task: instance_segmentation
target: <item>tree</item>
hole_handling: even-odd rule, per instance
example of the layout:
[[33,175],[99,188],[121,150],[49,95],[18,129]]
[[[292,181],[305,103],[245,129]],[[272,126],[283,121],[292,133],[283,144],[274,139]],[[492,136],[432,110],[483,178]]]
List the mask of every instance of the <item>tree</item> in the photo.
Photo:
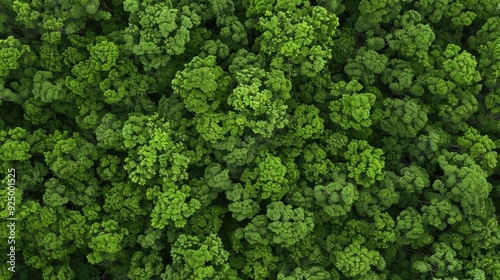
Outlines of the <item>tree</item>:
[[422,106],[414,99],[405,99],[407,100],[387,98],[383,101],[384,109],[377,109],[374,113],[374,118],[380,119],[380,123],[383,130],[391,134],[397,135],[402,138],[412,138],[416,137],[418,133],[425,125],[428,119],[427,114],[429,110],[427,106]]
[[187,218],[194,214],[195,211],[200,208],[201,204],[198,200],[194,199],[187,200],[190,196],[189,192],[191,190],[189,186],[185,185],[179,188],[175,185],[171,184],[167,186],[164,186],[163,191],[159,191],[159,186],[149,190],[147,194],[149,200],[156,200],[155,205],[151,213],[151,224],[154,228],[163,229],[168,225],[172,224],[176,227],[181,228],[185,226],[187,222]]
[[2,46],[0,54],[0,77],[2,78],[8,76],[11,71],[19,68],[20,66],[19,62],[23,62],[20,58],[24,56],[25,59],[31,51],[30,47],[28,45],[24,45],[18,40],[14,36],[10,36],[5,39],[0,39],[0,46]]
[[472,157],[479,166],[489,174],[493,171],[497,164],[497,152],[493,151],[496,147],[495,143],[486,135],[480,135],[478,130],[474,128],[469,128],[463,135],[457,139],[458,147],[460,151],[463,149],[468,150],[468,154]]
[[462,221],[463,216],[459,208],[455,205],[448,199],[439,195],[426,195],[426,201],[422,207],[423,218],[425,223],[429,225],[433,226],[442,231],[449,225],[451,226],[457,223]]
[[[127,221],[132,221],[147,214],[152,207],[145,207],[144,198],[145,198],[141,193],[141,189],[135,189],[129,184],[121,182],[116,183],[111,183],[112,187],[106,190],[105,195],[105,203],[103,206],[103,210],[113,216],[114,219],[118,221],[122,220]],[[117,212],[121,215],[116,215]]]
[[362,276],[369,272],[372,265],[376,265],[381,261],[380,256],[378,252],[369,250],[365,247],[357,243],[353,243],[346,247],[341,251],[337,253],[336,257],[336,261],[335,266],[347,277],[357,277]]
[[[428,57],[428,52],[435,37],[435,35],[431,27],[427,24],[420,23],[422,19],[421,15],[417,12],[413,10],[405,12],[401,18],[395,21],[395,26],[399,28],[386,36],[389,46],[392,49],[411,61],[416,61],[422,66],[429,66]],[[418,65],[416,68],[419,69]]]
[[382,82],[388,85],[391,92],[400,95],[404,95],[405,91],[410,89],[413,83],[413,79],[415,74],[411,64],[403,60],[397,59],[393,59],[389,61],[388,68],[382,74]]
[[[462,269],[462,263],[458,260],[455,259],[456,255],[456,252],[446,244],[439,243],[435,243],[433,247],[434,254],[430,256],[426,257],[419,267],[421,270],[421,272],[426,272],[433,271],[435,276],[442,277],[449,276]],[[421,265],[426,265],[425,268]]]
[[348,145],[348,149],[344,156],[348,161],[347,168],[349,172],[349,178],[352,178],[359,185],[366,187],[384,178],[384,173],[383,169],[385,164],[382,150],[373,148],[364,140],[352,140]]
[[467,215],[481,215],[485,214],[486,201],[489,199],[488,195],[492,188],[491,184],[486,181],[487,173],[476,164],[470,156],[466,155],[461,155],[450,152],[446,152],[438,158],[438,162],[444,172],[443,177],[433,182],[433,188],[437,191],[446,196],[456,203],[459,203],[463,208],[463,213]]
[[208,278],[217,279],[232,279],[227,277],[231,269],[227,263],[229,255],[224,248],[221,239],[214,234],[209,235],[203,241],[193,236],[183,234],[178,237],[172,247],[172,252],[173,261],[171,265],[167,265],[165,272],[161,275],[162,279],[172,279],[176,278],[187,279],[204,279]]
[[210,111],[215,111],[221,104],[231,82],[229,75],[223,71],[220,67],[216,65],[216,58],[213,56],[209,56],[204,59],[196,57],[191,60],[183,71],[177,73],[175,78],[172,81],[172,87],[175,93],[181,96],[186,109],[196,114],[200,114]]
[[[140,114],[131,114],[122,127],[123,146],[128,149],[128,155],[125,161],[124,169],[129,172],[128,176],[132,182],[140,185],[144,185],[152,180],[154,181],[159,176],[168,182],[173,181],[177,181],[188,178],[186,170],[190,162],[190,158],[185,154],[185,149],[183,144],[176,141],[177,135],[171,129],[169,123],[158,118],[158,115],[147,116]],[[159,167],[154,164],[159,163]]]
[[285,76],[281,70],[272,70],[268,72],[262,69],[253,67],[236,72],[236,79],[237,83],[236,87],[227,98],[227,102],[237,114],[233,115],[236,123],[244,123],[256,134],[269,138],[274,130],[283,128],[288,123],[286,102],[290,97],[291,83]]
[[333,164],[327,157],[326,151],[323,148],[323,147],[314,143],[306,146],[303,150],[303,155],[298,158],[302,160],[299,164],[299,169],[302,171],[301,174],[306,181],[311,182],[318,184],[323,181],[324,181],[327,176],[332,176],[329,174],[333,168]]
[[370,127],[372,123],[370,116],[371,107],[375,104],[376,98],[374,94],[368,93],[364,93],[360,94],[356,94],[350,95],[344,94],[340,100],[335,100],[330,103],[330,109],[332,113],[330,115],[332,121],[344,129],[352,128],[356,130],[360,130],[366,127]]
[[19,127],[9,130],[8,132],[4,131],[0,134],[0,140],[2,144],[0,147],[0,154],[2,159],[3,167],[8,168],[5,164],[6,162],[19,161],[27,161],[32,157],[29,153],[30,149],[30,143],[26,142],[26,138],[28,135],[28,131]]
[[427,229],[422,216],[418,211],[413,208],[409,207],[401,212],[397,218],[397,223],[396,228],[400,233],[402,238],[397,241],[403,245],[410,245],[412,248],[417,249],[422,247],[433,243],[434,237],[430,235]]
[[295,130],[295,134],[297,138],[305,140],[312,139],[318,139],[323,134],[324,126],[324,120],[319,116],[320,110],[316,107],[312,105],[299,105],[295,109],[292,121],[289,125],[291,129]]
[[358,51],[355,57],[348,59],[346,66],[344,67],[344,71],[350,79],[360,81],[364,86],[368,86],[374,84],[377,76],[383,73],[388,65],[389,60],[385,55],[380,54],[373,50],[368,50],[362,46]]
[[174,8],[168,3],[138,3],[134,1],[124,1],[123,9],[131,14],[128,27],[125,28],[123,38],[126,42],[125,46],[130,53],[138,56],[146,70],[157,69],[163,66],[175,56],[180,55],[186,51],[186,45],[189,43],[191,30],[201,24],[201,17],[202,11],[200,6],[185,6],[179,9]]
[[391,21],[399,12],[401,8],[401,2],[405,1],[391,0],[386,0],[374,2],[366,0],[362,0],[359,4],[359,10],[360,14],[358,19],[354,26],[358,32],[362,32],[367,30],[382,23],[386,23]]
[[350,212],[352,205],[359,197],[359,193],[355,186],[349,182],[345,182],[346,177],[343,181],[339,180],[328,184],[329,185],[319,185],[314,188],[314,195],[316,203],[323,211],[326,215],[332,218],[339,217],[345,217]]
[[159,255],[154,253],[146,256],[143,252],[137,252],[132,256],[130,272],[126,275],[131,279],[140,279],[145,277],[150,278],[159,276],[162,270],[163,270],[162,259]]
[[[333,44],[332,38],[339,23],[338,18],[322,7],[315,6],[296,9],[273,12],[268,11],[264,13],[264,17],[260,19],[256,27],[262,34],[258,39],[260,50],[270,58],[272,66],[277,69],[283,69],[292,76],[299,74],[311,77],[316,76],[325,66],[327,60],[331,58],[331,48]],[[290,2],[282,1],[283,4],[293,4]]]
[[120,228],[118,223],[113,220],[107,220],[100,223],[98,222],[93,224],[88,234],[90,240],[89,247],[92,251],[87,257],[90,263],[95,264],[104,261],[113,262],[120,257],[119,255],[123,254],[122,247],[123,249],[124,237],[130,232],[125,228]]
[[301,207],[293,209],[291,205],[286,205],[281,202],[273,202],[268,205],[266,216],[270,221],[267,227],[270,235],[269,237],[272,241],[272,243],[286,247],[291,246],[308,235],[313,229],[314,225],[312,217],[312,214],[306,211]]
[[468,85],[474,82],[480,81],[481,79],[480,73],[476,69],[477,63],[474,57],[466,51],[462,51],[460,54],[460,47],[452,44],[449,44],[443,54],[446,59],[442,64],[444,69],[452,80],[459,85]]

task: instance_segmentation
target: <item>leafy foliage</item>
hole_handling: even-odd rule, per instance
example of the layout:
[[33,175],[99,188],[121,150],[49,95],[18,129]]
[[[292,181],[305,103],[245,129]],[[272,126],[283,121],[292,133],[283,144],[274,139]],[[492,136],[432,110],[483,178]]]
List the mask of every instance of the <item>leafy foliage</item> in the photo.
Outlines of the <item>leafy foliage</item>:
[[15,269],[10,267],[10,256],[2,253],[0,279],[229,279],[327,280],[332,279],[500,279],[500,182],[499,178],[500,112],[500,0],[362,0],[358,1],[314,0],[123,0],[0,0],[0,160],[3,187],[0,191],[1,218],[16,217],[15,244],[9,227],[0,228],[2,251],[16,253]]

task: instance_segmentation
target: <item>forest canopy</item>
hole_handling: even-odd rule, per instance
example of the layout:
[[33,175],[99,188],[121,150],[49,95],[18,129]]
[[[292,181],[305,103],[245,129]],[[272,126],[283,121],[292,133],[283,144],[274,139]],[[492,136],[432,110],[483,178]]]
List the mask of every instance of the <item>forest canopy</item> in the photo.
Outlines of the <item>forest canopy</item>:
[[0,0],[0,162],[2,178],[0,217],[10,226],[0,227],[0,279],[102,279],[235,280],[240,279],[321,280],[337,279],[404,280],[410,279],[473,280],[500,279],[500,4],[498,0],[81,0]]

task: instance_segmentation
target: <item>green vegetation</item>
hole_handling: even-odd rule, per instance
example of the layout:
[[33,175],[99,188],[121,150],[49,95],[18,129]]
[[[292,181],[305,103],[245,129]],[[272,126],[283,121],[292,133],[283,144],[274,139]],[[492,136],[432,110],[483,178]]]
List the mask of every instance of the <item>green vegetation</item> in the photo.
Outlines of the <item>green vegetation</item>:
[[[335,279],[402,280],[416,279],[469,280],[500,279],[500,30],[500,0],[77,0],[0,0],[0,167],[3,181],[0,190],[0,219],[16,216],[15,244],[9,243],[10,228],[0,227],[0,279],[105,279],[234,280],[238,279],[323,280]],[[15,246],[15,274],[8,262],[11,246]],[[7,201],[15,199],[14,213]],[[8,193],[13,180],[17,191]],[[15,181],[7,174],[15,168]]]

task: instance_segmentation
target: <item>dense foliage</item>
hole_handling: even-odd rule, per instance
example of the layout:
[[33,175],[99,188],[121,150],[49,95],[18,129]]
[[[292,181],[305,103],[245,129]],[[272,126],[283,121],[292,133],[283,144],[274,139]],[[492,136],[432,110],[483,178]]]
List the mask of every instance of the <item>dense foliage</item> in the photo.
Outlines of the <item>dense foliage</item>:
[[[16,169],[16,273],[8,271],[9,227],[0,227],[2,262],[0,279],[228,279],[326,280],[331,279],[467,279],[471,280],[500,279],[500,165],[500,0],[36,0],[0,0],[0,163],[4,187],[8,183],[7,170]],[[0,189],[1,219],[9,218],[7,186]]]

